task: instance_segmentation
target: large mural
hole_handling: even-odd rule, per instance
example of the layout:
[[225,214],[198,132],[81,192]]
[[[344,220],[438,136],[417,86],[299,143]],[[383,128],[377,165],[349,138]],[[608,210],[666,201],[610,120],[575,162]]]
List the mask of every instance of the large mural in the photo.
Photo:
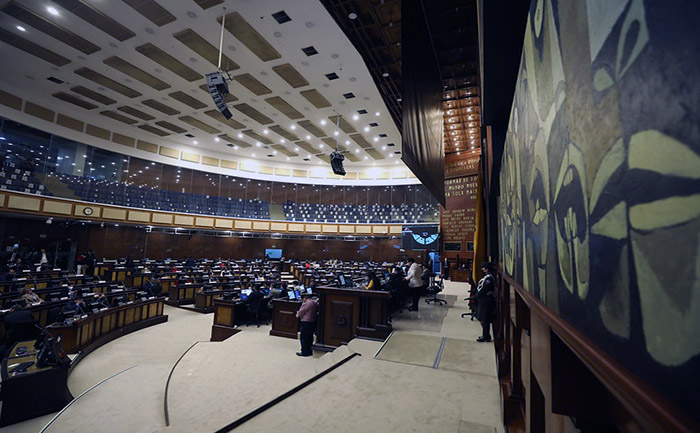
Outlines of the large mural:
[[635,373],[696,418],[700,412],[697,385],[700,374],[700,76],[700,2],[692,0],[532,0],[501,170],[500,221],[501,258],[505,271],[546,304]]

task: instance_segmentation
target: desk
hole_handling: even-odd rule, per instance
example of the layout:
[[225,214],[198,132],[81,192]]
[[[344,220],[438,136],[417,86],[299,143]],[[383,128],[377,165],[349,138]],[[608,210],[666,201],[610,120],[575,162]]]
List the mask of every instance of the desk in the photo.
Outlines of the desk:
[[137,301],[132,303],[110,308],[87,316],[68,325],[58,323],[50,325],[46,328],[52,336],[62,335],[62,346],[66,353],[75,353],[79,352],[87,353],[104,344],[122,335],[159,323],[167,321],[167,315],[163,315],[164,298],[155,298],[142,301]]
[[[0,413],[0,427],[59,411],[73,399],[67,387],[68,365],[38,368],[36,364],[37,353],[34,348],[35,340],[16,343],[11,349],[7,358],[3,359],[1,371],[2,377],[2,384],[0,394],[3,404]],[[7,366],[29,361],[36,362],[23,373],[9,373]],[[23,346],[29,350],[25,356],[17,356],[17,349]]]
[[296,313],[300,307],[302,303],[301,301],[292,301],[287,299],[277,298],[271,301],[273,307],[272,322],[272,327],[269,333],[270,335],[283,337],[297,339],[298,321],[296,317]]
[[450,269],[450,280],[456,282],[468,282],[472,271],[468,270],[454,269]]
[[217,298],[213,300],[214,316],[210,341],[222,341],[241,331],[236,326],[238,325],[237,318],[237,311],[239,314],[244,306],[240,301],[226,300]]
[[168,288],[169,299],[165,302],[169,305],[177,306],[185,304],[190,304],[194,303],[196,293],[204,286],[201,284],[191,284],[171,285]]
[[357,337],[361,337],[378,340],[385,340],[393,329],[389,321],[388,303],[391,293],[383,291],[326,287],[319,287],[315,290],[319,295],[320,310],[317,331],[317,341],[313,346],[315,350],[329,351]]
[[195,299],[195,310],[200,312],[207,313],[214,311],[214,299],[221,297],[226,293],[236,293],[237,296],[240,292],[240,290],[206,290],[196,294]]

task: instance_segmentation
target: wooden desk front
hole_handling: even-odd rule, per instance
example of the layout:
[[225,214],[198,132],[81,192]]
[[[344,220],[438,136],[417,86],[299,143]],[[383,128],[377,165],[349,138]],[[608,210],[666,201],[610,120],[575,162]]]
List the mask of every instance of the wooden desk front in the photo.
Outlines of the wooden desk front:
[[296,317],[296,313],[300,307],[302,303],[301,301],[292,301],[287,299],[277,298],[270,301],[273,307],[272,320],[272,327],[269,333],[270,335],[296,339],[297,337],[298,325],[298,321]]
[[51,335],[62,335],[62,347],[66,353],[76,353],[87,349],[91,350],[124,334],[155,324],[167,321],[167,316],[163,315],[164,298],[155,298],[142,301],[138,301],[128,304],[110,308],[87,316],[74,322],[70,325],[53,324],[47,327]]
[[371,339],[382,340],[386,339],[391,332],[392,328],[389,322],[388,302],[390,298],[390,292],[372,290],[319,287],[316,290],[319,295],[320,310],[317,331],[317,341],[313,349],[320,350],[330,350],[347,343],[355,337],[363,337]]

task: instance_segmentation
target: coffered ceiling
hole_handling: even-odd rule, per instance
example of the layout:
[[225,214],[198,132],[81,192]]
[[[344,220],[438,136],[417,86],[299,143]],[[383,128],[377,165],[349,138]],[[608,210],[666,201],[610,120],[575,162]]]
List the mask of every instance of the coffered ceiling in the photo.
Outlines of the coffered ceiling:
[[[175,144],[190,151],[274,162],[313,165],[326,164],[337,139],[349,166],[399,166],[401,136],[362,58],[319,0],[52,0],[15,0],[0,2],[0,88],[19,97],[42,103],[45,108],[76,117],[89,124],[158,144]],[[204,75],[217,69],[221,20],[225,16],[223,67],[233,77],[227,102],[234,118],[226,120],[216,109],[206,89]]]

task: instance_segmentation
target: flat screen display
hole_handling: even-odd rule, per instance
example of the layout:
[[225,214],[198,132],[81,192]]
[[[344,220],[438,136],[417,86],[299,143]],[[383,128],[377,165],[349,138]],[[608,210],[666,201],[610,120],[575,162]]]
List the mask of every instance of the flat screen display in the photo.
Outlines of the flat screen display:
[[296,299],[295,293],[292,291],[288,291],[287,294],[289,299],[292,300]]
[[282,256],[282,249],[265,249],[265,257],[271,259],[280,259]]
[[405,250],[439,250],[439,225],[421,225],[419,226],[403,226],[402,233],[402,248]]
[[296,299],[300,299],[301,297],[300,291],[298,290],[294,290],[294,295]]

